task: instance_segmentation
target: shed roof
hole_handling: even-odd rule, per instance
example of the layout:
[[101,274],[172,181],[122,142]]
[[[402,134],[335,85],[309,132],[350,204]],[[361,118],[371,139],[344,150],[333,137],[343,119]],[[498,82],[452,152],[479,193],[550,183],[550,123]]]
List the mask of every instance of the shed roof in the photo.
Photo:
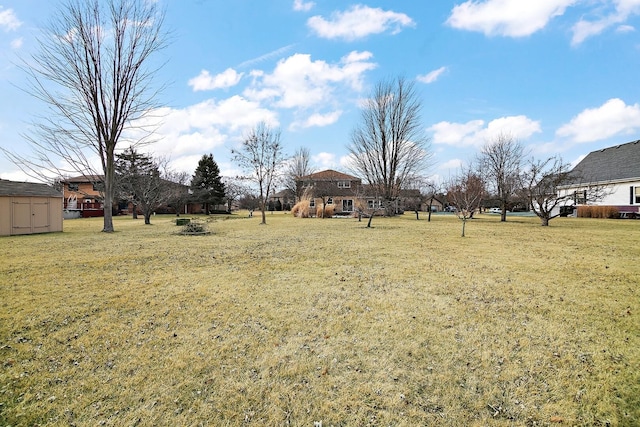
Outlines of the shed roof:
[[571,171],[569,180],[573,183],[593,183],[636,179],[640,178],[640,140],[636,140],[631,142],[594,151],[590,153]]
[[25,196],[54,197],[61,197],[63,196],[62,192],[57,190],[48,184],[25,182],[19,182],[0,179],[0,196],[19,196],[23,197]]

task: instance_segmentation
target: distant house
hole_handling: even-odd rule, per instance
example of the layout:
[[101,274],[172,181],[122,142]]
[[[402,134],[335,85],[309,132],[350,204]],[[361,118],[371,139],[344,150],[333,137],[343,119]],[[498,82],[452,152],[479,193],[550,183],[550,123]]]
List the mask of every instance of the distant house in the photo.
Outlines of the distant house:
[[296,196],[294,191],[290,189],[285,189],[278,192],[272,194],[269,198],[269,205],[270,209],[273,205],[274,210],[282,210],[289,211],[294,204]]
[[44,184],[10,181],[0,179],[0,236],[55,232],[63,232],[63,200],[62,193],[51,186]]
[[364,199],[364,189],[361,179],[354,176],[333,170],[326,170],[300,177],[296,180],[297,194],[304,194],[309,200],[310,204],[310,208],[315,209],[318,207],[322,207],[323,201],[328,205],[333,205],[335,213],[348,213],[355,212],[357,208],[363,208],[358,203],[366,203]]
[[103,176],[99,175],[84,175],[59,180],[63,190],[64,202],[65,218],[89,217],[104,216],[102,188],[103,188]]
[[[640,213],[640,140],[631,142],[590,152],[570,173],[568,181],[559,188],[560,196],[572,195],[570,204],[575,206],[586,205],[611,206],[617,208],[620,213]],[[594,200],[588,196],[595,187],[602,195]]]
[[[63,189],[65,218],[104,216],[104,208],[103,201],[104,197],[102,193],[104,176],[100,175],[85,175],[64,179],[60,181]],[[131,214],[133,211],[133,205],[129,202],[125,200],[113,200],[113,206],[114,214]],[[185,199],[182,207],[179,213],[184,214],[192,214],[204,212],[203,204],[199,203],[191,203]],[[178,213],[172,206],[162,206],[158,208],[157,213]],[[188,186],[168,181],[166,181],[166,185],[175,187],[178,189],[183,189],[185,193],[188,193]]]
[[433,212],[440,212],[444,211],[445,207],[445,203],[446,197],[442,194],[438,194],[432,193],[434,194],[430,194],[423,198],[424,201],[422,205],[422,210],[427,211],[431,210]]
[[[307,198],[310,203],[310,208],[314,209],[321,208],[323,203],[332,206],[335,213],[339,215],[353,213],[359,211],[378,211],[381,215],[384,202],[381,196],[375,192],[373,187],[363,183],[360,178],[330,169],[300,177],[296,180],[297,194],[304,194],[303,198]],[[395,207],[399,212],[408,209],[414,210],[416,205],[421,210],[428,209],[428,200],[422,197],[419,190],[406,189],[401,191]],[[435,209],[442,208],[435,198],[434,203]]]

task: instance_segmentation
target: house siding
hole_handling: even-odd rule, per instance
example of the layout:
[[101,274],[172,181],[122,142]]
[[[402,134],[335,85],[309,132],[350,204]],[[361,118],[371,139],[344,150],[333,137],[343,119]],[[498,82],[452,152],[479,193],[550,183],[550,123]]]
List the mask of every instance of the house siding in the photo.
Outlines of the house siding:
[[[603,196],[598,200],[587,201],[588,205],[617,207],[620,212],[640,212],[640,203],[635,202],[634,188],[640,186],[640,141],[633,141],[628,143],[597,150],[590,153],[571,171],[570,177],[573,181],[559,188],[559,197],[583,191],[590,186],[600,186],[603,190]],[[575,205],[581,205],[579,199]],[[572,201],[568,205],[573,205]]]

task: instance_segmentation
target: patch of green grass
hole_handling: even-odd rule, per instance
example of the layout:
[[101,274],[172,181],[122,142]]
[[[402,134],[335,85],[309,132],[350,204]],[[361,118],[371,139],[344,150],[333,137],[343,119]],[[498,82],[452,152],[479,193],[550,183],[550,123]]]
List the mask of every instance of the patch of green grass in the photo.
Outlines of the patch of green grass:
[[267,214],[267,226],[243,214],[204,218],[211,235],[179,236],[174,217],[154,216],[151,227],[128,217],[115,218],[116,234],[100,233],[102,218],[65,221],[65,233],[0,238],[0,425],[309,425],[322,420],[323,426],[506,425],[640,425],[640,314],[638,221],[554,218],[550,227],[540,227],[536,218],[509,218],[506,224],[487,214],[467,223],[467,238],[459,238],[461,223],[453,216],[433,216],[431,223],[408,214],[397,218],[375,218],[371,229],[354,219],[299,219],[279,213]]

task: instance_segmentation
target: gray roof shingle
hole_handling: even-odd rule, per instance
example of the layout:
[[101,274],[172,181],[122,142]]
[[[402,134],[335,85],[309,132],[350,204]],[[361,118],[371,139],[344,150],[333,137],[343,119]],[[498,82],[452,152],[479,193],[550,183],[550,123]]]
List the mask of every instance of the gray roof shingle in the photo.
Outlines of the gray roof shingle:
[[640,179],[640,140],[636,140],[631,142],[591,152],[570,172],[571,183],[592,183]]
[[0,179],[0,196],[14,196],[27,197],[31,196],[48,197],[63,197],[62,192],[57,190],[51,186],[47,184],[24,182],[19,182]]

